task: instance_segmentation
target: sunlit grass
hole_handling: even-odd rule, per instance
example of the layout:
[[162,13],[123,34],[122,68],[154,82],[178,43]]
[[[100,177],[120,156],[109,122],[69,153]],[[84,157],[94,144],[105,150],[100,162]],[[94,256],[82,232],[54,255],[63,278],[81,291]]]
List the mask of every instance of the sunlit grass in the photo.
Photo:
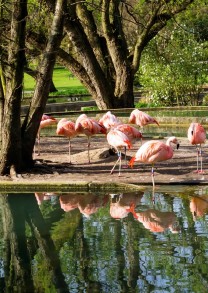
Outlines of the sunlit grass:
[[[87,91],[85,88],[77,78],[73,77],[71,73],[67,70],[64,68],[60,67],[56,67],[54,70],[53,75],[53,80],[55,87],[58,91],[58,92],[53,93],[54,95],[67,94],[80,94],[87,93]],[[32,77],[25,73],[24,78],[24,90],[25,92],[29,92],[34,91],[35,85],[35,81]]]

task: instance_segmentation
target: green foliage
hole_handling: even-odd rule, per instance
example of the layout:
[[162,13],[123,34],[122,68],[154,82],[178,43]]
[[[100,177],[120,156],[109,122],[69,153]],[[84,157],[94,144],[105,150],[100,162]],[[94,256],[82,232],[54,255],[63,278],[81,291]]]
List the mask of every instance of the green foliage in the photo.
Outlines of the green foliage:
[[208,104],[208,94],[206,94],[203,98],[203,106],[207,106]]
[[193,34],[189,34],[183,29],[175,29],[170,27],[168,31],[164,31],[162,35],[156,39],[153,40],[145,51],[142,60],[139,79],[141,83],[148,92],[149,101],[158,106],[189,105],[197,105],[199,101],[199,96],[203,85],[206,81],[206,76],[208,71],[206,61],[206,51],[204,48],[204,44],[196,41]]
[[149,101],[139,101],[135,103],[135,108],[139,108],[137,109],[141,108],[145,108],[156,107],[159,106],[155,103],[153,102],[155,101],[150,102],[152,101],[147,102]]

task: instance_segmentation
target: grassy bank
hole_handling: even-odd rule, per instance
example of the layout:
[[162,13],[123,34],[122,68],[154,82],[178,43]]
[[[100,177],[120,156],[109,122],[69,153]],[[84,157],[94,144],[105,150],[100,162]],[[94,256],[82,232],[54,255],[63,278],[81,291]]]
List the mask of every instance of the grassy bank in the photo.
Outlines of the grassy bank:
[[[73,76],[69,71],[62,67],[57,67],[54,69],[53,76],[53,81],[56,88],[58,92],[52,93],[49,95],[70,95],[75,94],[73,95],[80,94],[86,94],[87,92],[85,88],[77,78],[73,77]],[[35,84],[35,80],[30,76],[26,73],[24,76],[24,89],[25,93],[34,91]]]

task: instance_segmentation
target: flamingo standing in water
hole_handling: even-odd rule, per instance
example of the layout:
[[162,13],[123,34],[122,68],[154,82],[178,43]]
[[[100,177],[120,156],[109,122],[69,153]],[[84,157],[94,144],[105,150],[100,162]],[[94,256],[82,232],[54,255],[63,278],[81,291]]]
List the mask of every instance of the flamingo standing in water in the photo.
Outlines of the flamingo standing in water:
[[108,132],[107,136],[107,140],[110,146],[112,146],[116,150],[118,157],[117,161],[116,162],[111,170],[111,174],[112,174],[118,162],[119,162],[119,175],[120,177],[121,165],[121,150],[123,147],[127,147],[130,149],[132,145],[130,140],[129,139],[126,134],[117,129],[112,129]]
[[[188,131],[188,139],[192,145],[196,145],[197,149],[197,170],[194,172],[199,173],[203,173],[202,164],[202,149],[201,144],[204,143],[205,143],[206,137],[206,132],[202,125],[199,123],[191,123],[189,128]],[[199,171],[199,155],[200,157],[201,164],[201,168]]]
[[159,127],[159,124],[156,119],[152,117],[146,113],[138,109],[134,109],[131,113],[129,119],[129,123],[135,124],[139,126],[143,129],[144,126],[150,124],[157,124]]
[[134,157],[130,160],[129,164],[132,168],[135,161],[150,164],[152,164],[152,176],[153,192],[155,187],[154,176],[154,164],[158,162],[167,160],[172,158],[173,156],[173,149],[172,144],[176,144],[177,146],[177,150],[179,147],[179,143],[176,137],[172,137],[168,138],[166,143],[160,141],[152,140],[148,141],[141,146]]
[[78,135],[78,133],[75,129],[75,123],[66,119],[67,118],[63,118],[58,122],[57,126],[57,130],[56,131],[57,135],[61,135],[65,136],[69,138],[69,161],[71,165],[71,139],[76,136]]
[[103,117],[99,120],[99,124],[103,125],[107,130],[109,130],[113,127],[115,127],[120,124],[121,124],[121,122],[115,115],[110,112],[112,111],[109,111],[103,115]]
[[42,116],[38,131],[37,137],[38,139],[38,154],[37,154],[39,157],[40,153],[40,133],[41,129],[54,124],[57,124],[57,119],[51,116],[44,114],[42,115],[44,116]]
[[75,129],[77,132],[85,134],[88,138],[88,161],[90,164],[90,154],[89,154],[91,138],[92,136],[100,133],[105,134],[106,134],[106,130],[104,126],[103,126],[93,119],[89,118],[86,114],[81,114],[77,119],[75,123]]

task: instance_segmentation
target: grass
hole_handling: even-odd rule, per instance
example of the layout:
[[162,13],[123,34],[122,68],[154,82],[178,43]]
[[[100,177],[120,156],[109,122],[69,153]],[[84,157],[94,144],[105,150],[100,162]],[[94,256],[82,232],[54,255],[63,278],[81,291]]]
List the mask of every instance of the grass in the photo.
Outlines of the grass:
[[[71,73],[69,71],[62,67],[57,67],[54,69],[53,76],[53,81],[55,86],[58,91],[59,92],[52,93],[49,95],[61,95],[84,94],[88,93],[84,86],[81,83],[77,78],[73,77]],[[25,73],[24,78],[24,90],[25,92],[29,92],[34,91],[35,85],[35,81],[32,77]]]

